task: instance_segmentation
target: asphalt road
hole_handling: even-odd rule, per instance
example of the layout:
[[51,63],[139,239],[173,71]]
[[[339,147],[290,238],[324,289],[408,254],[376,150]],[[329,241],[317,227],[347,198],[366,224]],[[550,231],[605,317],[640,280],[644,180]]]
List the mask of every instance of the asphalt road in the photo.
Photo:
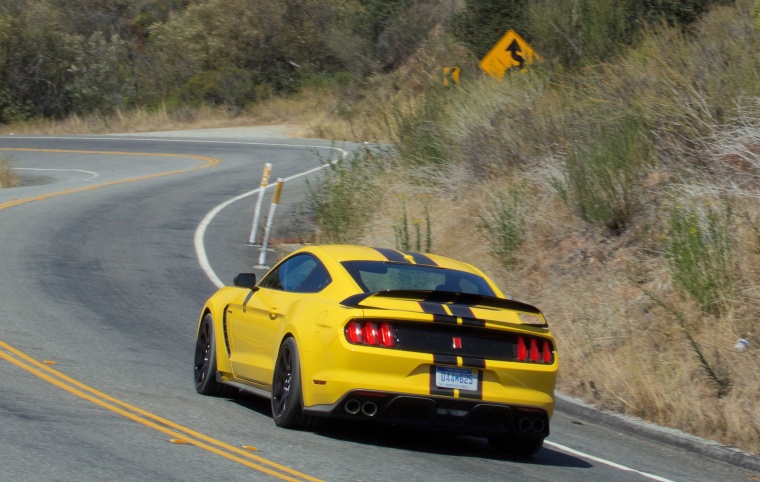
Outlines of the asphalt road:
[[758,473],[582,417],[557,411],[546,446],[534,458],[505,458],[492,453],[483,439],[340,424],[315,433],[277,429],[269,416],[268,402],[246,394],[231,400],[196,395],[191,379],[197,316],[204,300],[216,289],[214,277],[225,282],[258,263],[259,249],[247,246],[255,195],[240,197],[257,189],[264,163],[273,163],[272,178],[287,178],[273,234],[275,238],[297,237],[309,228],[297,205],[306,195],[305,179],[317,180],[314,173],[298,177],[349,147],[318,141],[257,137],[257,132],[239,130],[131,136],[75,137],[0,137],[0,156],[10,159],[24,179],[23,186],[0,191],[0,481],[179,480],[339,480],[344,481],[453,480],[604,480],[627,481],[654,480],[760,480]]

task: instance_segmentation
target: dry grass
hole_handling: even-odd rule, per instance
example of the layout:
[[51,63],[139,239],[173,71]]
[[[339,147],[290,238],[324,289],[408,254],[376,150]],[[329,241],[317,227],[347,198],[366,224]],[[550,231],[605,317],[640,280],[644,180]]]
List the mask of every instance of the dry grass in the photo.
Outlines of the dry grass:
[[14,187],[18,185],[18,179],[14,172],[11,168],[8,160],[0,157],[0,188]]
[[[393,226],[399,222],[402,207],[399,195],[407,199],[410,220],[422,219],[421,199],[432,195],[435,202],[429,208],[433,229],[432,251],[475,264],[496,280],[508,297],[535,304],[545,311],[559,348],[561,368],[557,387],[561,392],[582,398],[602,408],[614,410],[754,452],[760,452],[760,426],[756,421],[760,402],[760,380],[757,378],[760,337],[755,320],[760,315],[760,203],[752,201],[752,222],[738,227],[737,258],[744,261],[736,266],[744,287],[725,316],[706,315],[699,305],[674,289],[666,260],[662,252],[653,252],[640,246],[645,233],[634,231],[612,238],[604,230],[591,228],[538,184],[529,183],[527,240],[518,253],[518,261],[511,269],[493,257],[489,247],[490,240],[478,227],[477,213],[489,212],[493,191],[503,190],[517,181],[508,179],[494,179],[470,187],[467,182],[457,182],[457,171],[440,173],[453,180],[451,185],[425,188],[408,182],[406,172],[387,182],[394,187],[384,195],[362,237],[355,241],[369,245],[397,247]],[[714,371],[726,375],[732,382],[722,397],[697,356],[689,335]],[[741,352],[732,348],[738,338],[750,339],[750,348]],[[471,178],[460,172],[459,181]],[[667,306],[664,307],[647,293],[650,293]],[[685,319],[682,326],[674,312]]]
[[150,109],[142,108],[127,112],[117,112],[108,116],[93,114],[85,117],[73,116],[62,121],[56,121],[41,119],[10,125],[0,125],[0,135],[47,134],[102,134],[126,132],[139,132],[260,125],[291,125],[295,136],[303,136],[314,135],[314,129],[311,124],[319,125],[320,119],[325,117],[335,97],[333,91],[309,89],[297,96],[290,98],[274,97],[253,106],[242,112],[234,112],[222,107],[218,108],[208,107],[182,109],[178,108],[170,110],[166,108]]

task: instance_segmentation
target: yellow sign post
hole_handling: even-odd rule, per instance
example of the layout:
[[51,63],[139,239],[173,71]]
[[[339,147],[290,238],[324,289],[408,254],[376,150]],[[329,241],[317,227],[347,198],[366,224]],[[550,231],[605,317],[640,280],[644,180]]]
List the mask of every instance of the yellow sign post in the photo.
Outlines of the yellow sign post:
[[444,86],[448,86],[453,83],[459,86],[460,72],[460,67],[443,67],[443,78]]
[[509,68],[516,67],[521,71],[525,71],[525,66],[541,58],[515,31],[509,30],[480,61],[480,67],[491,77],[501,79]]

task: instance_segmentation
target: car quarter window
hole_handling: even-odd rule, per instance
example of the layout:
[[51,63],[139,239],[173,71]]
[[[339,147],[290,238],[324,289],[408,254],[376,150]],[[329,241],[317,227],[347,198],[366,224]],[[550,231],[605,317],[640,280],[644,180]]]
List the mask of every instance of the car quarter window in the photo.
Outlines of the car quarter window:
[[317,258],[308,254],[301,254],[292,257],[283,262],[267,274],[262,280],[259,285],[260,287],[290,292],[313,293],[321,291],[332,281],[327,270]]

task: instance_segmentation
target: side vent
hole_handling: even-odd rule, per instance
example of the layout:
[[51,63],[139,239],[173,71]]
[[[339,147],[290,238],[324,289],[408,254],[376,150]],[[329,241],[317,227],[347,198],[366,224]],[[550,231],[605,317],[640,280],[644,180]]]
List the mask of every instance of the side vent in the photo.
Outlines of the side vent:
[[231,350],[228,336],[227,321],[227,312],[229,305],[224,308],[222,319],[222,325],[224,340],[228,358],[231,357]]

